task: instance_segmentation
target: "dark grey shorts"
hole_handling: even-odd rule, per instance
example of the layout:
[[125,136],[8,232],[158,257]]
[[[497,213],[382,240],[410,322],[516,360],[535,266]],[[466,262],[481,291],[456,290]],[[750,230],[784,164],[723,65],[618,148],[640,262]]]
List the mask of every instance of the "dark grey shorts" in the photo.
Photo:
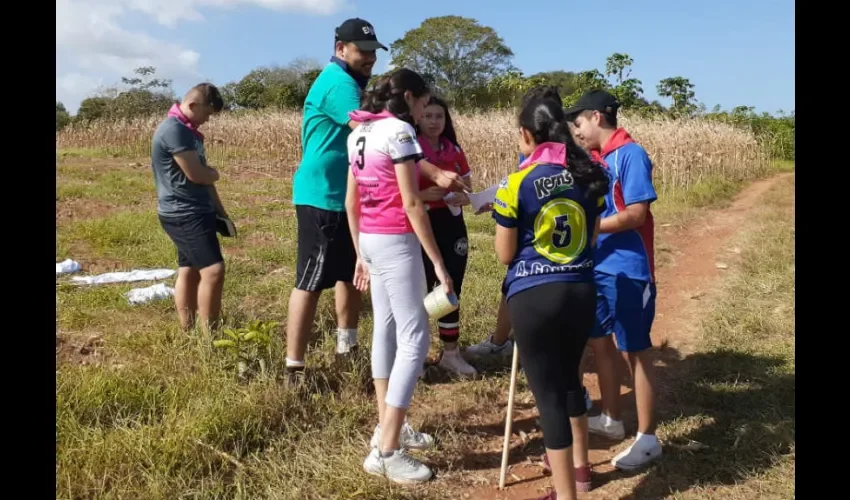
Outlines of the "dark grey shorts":
[[178,267],[189,267],[197,269],[202,269],[223,261],[221,249],[216,230],[216,218],[214,213],[207,214],[176,216],[159,216],[160,223],[177,248],[178,262]]

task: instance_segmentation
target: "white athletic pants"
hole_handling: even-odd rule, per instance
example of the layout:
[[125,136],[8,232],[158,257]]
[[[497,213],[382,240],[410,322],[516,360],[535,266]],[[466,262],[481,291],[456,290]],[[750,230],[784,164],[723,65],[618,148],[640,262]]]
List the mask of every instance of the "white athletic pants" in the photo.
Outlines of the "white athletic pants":
[[417,236],[413,232],[396,235],[360,233],[359,242],[361,255],[369,269],[374,322],[371,358],[373,379],[389,379],[386,404],[399,408],[408,408],[430,346],[429,320],[423,302],[427,289],[421,246]]

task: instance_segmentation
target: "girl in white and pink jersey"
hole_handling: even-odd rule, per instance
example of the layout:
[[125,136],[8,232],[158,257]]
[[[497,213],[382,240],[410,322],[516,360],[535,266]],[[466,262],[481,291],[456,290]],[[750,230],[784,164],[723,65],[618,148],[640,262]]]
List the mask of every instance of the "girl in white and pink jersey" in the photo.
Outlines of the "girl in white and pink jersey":
[[417,162],[424,156],[413,126],[424,113],[430,94],[424,79],[416,72],[403,68],[394,72],[366,95],[362,110],[350,113],[352,120],[360,123],[348,136],[348,152],[350,163],[346,201],[346,209],[352,237],[358,258],[354,278],[355,287],[364,292],[371,285],[374,326],[371,360],[379,417],[371,443],[372,449],[363,466],[367,473],[384,476],[398,483],[426,482],[433,474],[428,467],[406,453],[404,449],[423,449],[433,445],[433,437],[414,431],[405,421],[406,413],[430,346],[429,320],[423,301],[427,289],[422,249],[433,263],[436,276],[448,294],[452,292],[452,282],[436,243],[424,203],[419,196],[419,174]]

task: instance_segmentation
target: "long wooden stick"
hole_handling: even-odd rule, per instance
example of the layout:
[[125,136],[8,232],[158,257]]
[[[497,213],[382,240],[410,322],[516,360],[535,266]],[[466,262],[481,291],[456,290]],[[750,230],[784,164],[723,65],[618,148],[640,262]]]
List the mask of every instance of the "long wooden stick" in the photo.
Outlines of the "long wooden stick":
[[513,354],[508,401],[508,405],[506,415],[505,430],[501,468],[499,482],[499,489],[505,488],[505,483],[508,461],[513,413],[513,407],[519,358],[517,345],[514,340],[513,350]]

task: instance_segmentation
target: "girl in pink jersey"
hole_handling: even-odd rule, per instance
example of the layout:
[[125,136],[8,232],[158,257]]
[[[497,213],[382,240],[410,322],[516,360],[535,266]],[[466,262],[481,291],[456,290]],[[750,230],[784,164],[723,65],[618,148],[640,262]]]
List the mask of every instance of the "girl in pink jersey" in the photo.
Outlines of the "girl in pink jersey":
[[452,282],[435,240],[425,206],[419,195],[419,175],[417,163],[423,155],[414,127],[423,114],[430,95],[424,79],[417,73],[404,68],[395,71],[365,96],[362,110],[350,113],[352,120],[360,123],[348,137],[348,154],[350,162],[346,200],[346,210],[357,257],[354,284],[361,291],[371,288],[374,324],[371,360],[379,417],[371,442],[372,449],[363,465],[365,471],[403,484],[427,481],[433,473],[426,465],[407,454],[405,449],[423,449],[433,445],[433,437],[414,431],[405,421],[406,413],[430,346],[429,320],[423,301],[427,290],[422,249],[433,263],[436,276],[447,293],[452,293]]
[[[470,203],[464,195],[456,195],[460,202],[444,199],[448,191],[437,186],[425,176],[420,176],[420,196],[425,202],[438,247],[451,276],[456,294],[460,297],[468,259],[468,235],[461,205]],[[432,95],[417,128],[417,138],[422,149],[426,160],[443,170],[457,173],[462,176],[471,190],[471,171],[464,152],[458,143],[455,131],[447,103],[438,97]],[[473,376],[478,372],[461,357],[457,343],[460,332],[460,311],[456,310],[438,319],[439,337],[443,346],[438,365],[449,372],[462,376]],[[427,281],[430,287],[437,281],[432,262],[424,258]]]

